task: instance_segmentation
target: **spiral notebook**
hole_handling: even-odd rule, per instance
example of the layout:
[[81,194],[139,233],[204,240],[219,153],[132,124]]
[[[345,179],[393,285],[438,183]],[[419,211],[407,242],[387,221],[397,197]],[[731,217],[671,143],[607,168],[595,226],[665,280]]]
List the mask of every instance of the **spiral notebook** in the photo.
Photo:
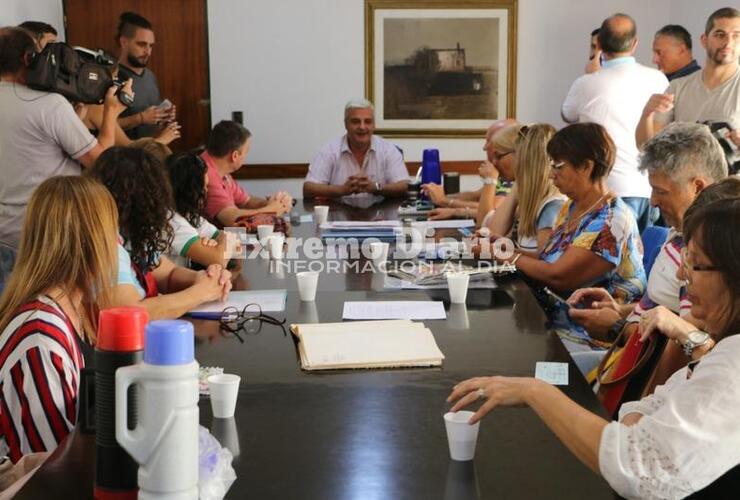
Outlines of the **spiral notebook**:
[[291,325],[291,331],[299,340],[298,347],[302,369],[307,370],[358,369],[441,366],[444,356],[437,345],[432,332],[421,323],[408,320],[389,320],[387,321],[364,321]]

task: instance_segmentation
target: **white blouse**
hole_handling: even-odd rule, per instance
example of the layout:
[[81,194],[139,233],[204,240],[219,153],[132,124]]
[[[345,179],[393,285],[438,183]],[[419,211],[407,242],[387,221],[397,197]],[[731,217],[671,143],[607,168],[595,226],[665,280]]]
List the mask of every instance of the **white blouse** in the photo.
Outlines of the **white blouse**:
[[639,401],[623,404],[619,416],[620,420],[629,413],[639,413],[644,416],[632,427],[614,421],[606,426],[601,437],[599,456],[600,471],[613,489],[626,498],[682,498],[706,487],[740,462],[740,334],[722,340],[696,364],[692,372],[687,366],[677,372],[663,385],[657,388],[654,394]]

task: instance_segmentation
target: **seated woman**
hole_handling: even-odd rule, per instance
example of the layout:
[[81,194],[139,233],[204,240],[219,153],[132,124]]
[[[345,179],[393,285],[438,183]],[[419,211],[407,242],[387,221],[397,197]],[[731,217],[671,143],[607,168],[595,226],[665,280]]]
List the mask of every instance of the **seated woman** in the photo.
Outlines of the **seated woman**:
[[506,235],[512,232],[517,246],[521,252],[533,256],[539,255],[551,235],[555,220],[564,203],[565,198],[554,185],[550,177],[549,158],[546,149],[549,142],[556,130],[548,124],[537,124],[521,128],[512,157],[517,180],[512,189],[511,193],[497,210],[493,211],[485,226],[493,235]]
[[[740,464],[740,428],[737,424],[737,410],[740,406],[740,325],[740,235],[730,230],[740,218],[740,200],[717,200],[687,216],[683,225],[686,245],[680,274],[686,281],[692,301],[691,313],[706,324],[706,331],[716,344],[710,352],[676,373],[652,395],[635,402],[624,404],[619,413],[619,421],[609,422],[579,406],[554,386],[533,378],[483,377],[470,379],[455,386],[447,401],[455,401],[454,412],[482,398],[483,404],[471,419],[472,424],[497,406],[529,405],[572,452],[586,465],[603,476],[620,495],[627,498],[682,498],[703,489]],[[735,469],[725,480],[734,479]],[[736,491],[721,498],[735,497]]]
[[225,268],[230,259],[241,252],[241,246],[236,234],[220,231],[201,216],[205,206],[208,178],[206,165],[199,156],[188,153],[183,153],[169,157],[167,163],[174,199],[174,213],[169,223],[174,235],[172,245],[167,252],[176,264],[187,266],[190,260],[206,267],[212,264],[220,264]]
[[522,125],[517,122],[504,121],[487,139],[484,149],[487,153],[488,161],[483,162],[479,168],[479,174],[483,183],[482,189],[475,192],[476,196],[475,200],[447,197],[444,193],[443,187],[435,184],[424,184],[422,189],[437,207],[430,212],[429,219],[434,220],[448,219],[457,217],[470,218],[475,218],[479,227],[484,216],[501,204],[509,193],[515,177],[513,155],[519,131]]
[[0,455],[8,455],[14,464],[25,454],[53,450],[76,424],[80,371],[84,366],[80,340],[94,344],[99,309],[108,305],[117,256],[118,219],[116,205],[108,191],[93,179],[76,176],[50,178],[42,183],[31,196],[21,238],[17,261],[0,301]]
[[[609,192],[605,182],[615,159],[615,145],[602,125],[590,123],[578,123],[566,127],[557,132],[548,144],[547,151],[552,159],[551,174],[555,186],[569,198],[560,211],[550,238],[538,257],[516,251],[506,261],[515,263],[520,272],[538,283],[567,295],[573,290],[587,286],[601,286],[620,302],[632,302],[642,295],[646,280],[642,263],[641,246],[636,222],[632,213],[622,200]],[[574,331],[572,340],[588,351],[592,345],[587,333],[582,329]],[[560,315],[555,315],[556,320],[560,318],[567,329],[576,326]],[[577,348],[566,342],[569,351]]]
[[150,154],[140,149],[124,147],[115,147],[106,151],[96,162],[89,174],[103,183],[113,195],[119,211],[119,226],[122,243],[118,247],[118,284],[114,288],[112,299],[114,306],[138,305],[146,308],[151,319],[176,318],[205,302],[225,299],[231,287],[231,273],[217,264],[210,265],[206,271],[195,271],[177,266],[163,254],[170,247],[173,237],[173,231],[169,224],[173,207],[171,187],[164,166]]

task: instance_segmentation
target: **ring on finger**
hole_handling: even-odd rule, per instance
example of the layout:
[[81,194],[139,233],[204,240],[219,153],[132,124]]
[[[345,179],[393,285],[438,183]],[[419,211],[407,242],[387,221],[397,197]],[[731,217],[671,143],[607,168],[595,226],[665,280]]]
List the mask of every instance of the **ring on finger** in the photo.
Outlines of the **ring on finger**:
[[479,388],[477,391],[478,400],[479,399],[486,399],[486,397],[485,392],[483,388]]

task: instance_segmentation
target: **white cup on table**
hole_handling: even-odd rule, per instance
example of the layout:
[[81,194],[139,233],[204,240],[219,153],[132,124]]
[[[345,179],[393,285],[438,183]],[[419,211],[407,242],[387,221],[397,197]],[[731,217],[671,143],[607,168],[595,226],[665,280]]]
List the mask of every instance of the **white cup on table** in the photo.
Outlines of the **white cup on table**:
[[234,416],[240,381],[240,376],[232,374],[218,374],[207,377],[213,414],[217,418],[230,418]]
[[281,233],[272,233],[267,239],[267,243],[269,254],[272,259],[282,259],[283,255],[283,249],[285,241],[285,236]]
[[266,238],[273,234],[274,230],[274,224],[266,224],[264,225],[257,225],[257,231],[258,237],[261,243],[265,243]]
[[314,207],[314,216],[315,224],[318,226],[327,222],[328,218],[329,206],[323,205],[318,205]]
[[470,411],[460,411],[456,412],[449,412],[444,415],[445,426],[448,439],[448,443],[451,459],[458,461],[469,461],[474,459],[475,452],[480,422],[470,425],[468,422],[474,413]]
[[374,265],[377,269],[381,269],[385,267],[386,262],[388,258],[390,244],[387,242],[372,242],[369,246],[369,250]]
[[451,272],[446,274],[451,304],[465,304],[466,300],[469,282],[469,274],[460,272]]
[[295,275],[297,280],[299,293],[301,301],[306,301],[310,302],[315,300],[318,278],[318,272],[312,271],[307,271],[303,272],[300,272]]

